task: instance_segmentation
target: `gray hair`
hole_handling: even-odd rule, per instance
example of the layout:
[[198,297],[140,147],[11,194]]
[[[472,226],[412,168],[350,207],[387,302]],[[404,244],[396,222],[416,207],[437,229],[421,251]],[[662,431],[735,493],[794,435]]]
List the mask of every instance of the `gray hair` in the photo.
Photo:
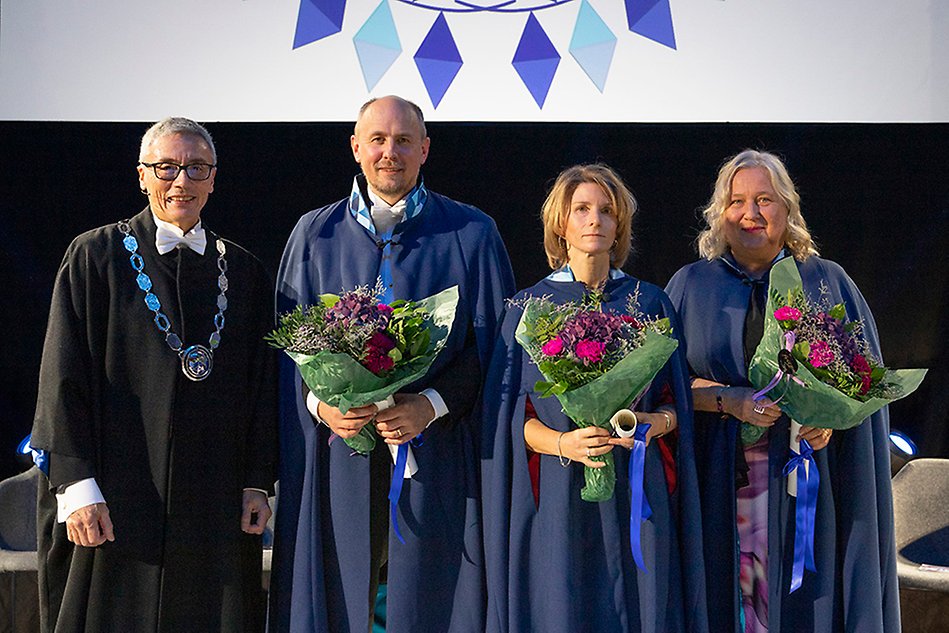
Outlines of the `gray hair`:
[[163,137],[176,134],[186,134],[200,138],[207,144],[211,152],[213,164],[217,163],[216,150],[211,135],[203,126],[192,120],[181,117],[167,117],[152,125],[142,137],[139,156],[139,161],[143,161],[152,143]]
[[784,245],[796,259],[803,262],[812,255],[819,255],[800,209],[800,197],[781,159],[772,153],[747,149],[726,160],[719,171],[712,196],[702,212],[707,228],[700,233],[697,239],[699,255],[709,260],[722,256],[729,248],[724,233],[724,213],[730,203],[732,182],[737,172],[742,169],[760,167],[766,171],[777,194],[788,209],[787,227],[784,237]]

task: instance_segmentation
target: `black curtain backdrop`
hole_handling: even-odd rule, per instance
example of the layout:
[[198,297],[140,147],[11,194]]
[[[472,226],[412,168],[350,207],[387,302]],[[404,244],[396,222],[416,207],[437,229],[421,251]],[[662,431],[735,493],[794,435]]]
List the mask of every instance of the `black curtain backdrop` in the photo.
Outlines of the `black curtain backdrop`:
[[[707,200],[722,160],[745,148],[765,149],[782,155],[801,193],[803,212],[823,256],[841,263],[866,296],[879,327],[886,364],[893,367],[928,367],[931,371],[917,393],[891,406],[892,425],[914,437],[924,455],[949,457],[946,381],[949,225],[948,124],[646,124],[430,123],[431,151],[423,172],[428,188],[480,207],[496,220],[512,259],[519,288],[547,274],[538,210],[553,179],[562,168],[581,162],[603,161],[620,171],[641,205],[633,223],[635,250],[626,271],[662,286],[679,267],[695,259],[694,239],[701,227],[698,211]],[[0,205],[2,209],[0,275],[0,478],[16,473],[26,464],[14,456],[16,444],[29,432],[36,399],[37,378],[52,286],[61,258],[71,239],[80,232],[136,214],[147,202],[138,189],[135,167],[140,138],[149,123],[0,122]],[[253,251],[275,275],[287,236],[302,213],[346,196],[357,168],[348,145],[352,124],[210,123],[220,159],[215,189],[202,215],[207,226]]]

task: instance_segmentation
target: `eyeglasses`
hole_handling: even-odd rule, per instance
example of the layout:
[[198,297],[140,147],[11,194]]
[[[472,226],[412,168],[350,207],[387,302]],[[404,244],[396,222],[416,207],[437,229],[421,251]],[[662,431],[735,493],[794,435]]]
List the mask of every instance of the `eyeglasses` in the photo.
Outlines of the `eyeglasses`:
[[140,162],[140,165],[151,168],[158,179],[166,181],[172,181],[176,180],[180,172],[184,170],[188,178],[193,181],[203,181],[208,179],[216,165],[201,163],[194,163],[186,165],[180,165],[175,163],[165,162],[150,163]]

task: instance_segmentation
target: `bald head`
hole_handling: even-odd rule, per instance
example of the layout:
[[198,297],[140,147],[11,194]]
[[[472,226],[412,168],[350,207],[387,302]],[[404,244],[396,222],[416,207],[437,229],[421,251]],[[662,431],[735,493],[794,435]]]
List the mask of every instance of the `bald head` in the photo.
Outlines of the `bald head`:
[[421,166],[427,158],[429,143],[421,111],[415,104],[396,96],[386,96],[368,102],[361,109],[350,141],[355,160],[359,163],[371,190],[389,204],[394,204],[406,196],[417,184]]

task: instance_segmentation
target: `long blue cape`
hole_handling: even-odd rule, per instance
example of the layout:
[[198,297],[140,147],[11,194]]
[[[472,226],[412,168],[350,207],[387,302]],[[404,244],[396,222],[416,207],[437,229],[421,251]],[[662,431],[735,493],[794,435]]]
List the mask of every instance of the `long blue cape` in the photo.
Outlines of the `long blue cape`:
[[[885,408],[854,429],[834,432],[829,446],[815,453],[820,474],[814,545],[817,573],[805,572],[801,589],[788,595],[793,560],[794,504],[787,493],[782,469],[788,458],[789,422],[785,415],[770,429],[768,537],[769,627],[771,631],[806,631],[815,633],[896,631],[900,630],[888,445],[889,411]],[[698,261],[679,270],[666,288],[681,317],[688,346],[688,360],[692,374],[730,385],[749,386],[743,351],[743,329],[751,288],[730,260]],[[722,605],[710,613],[712,631],[739,631],[738,568],[735,479],[735,456],[738,421],[732,417],[722,421],[717,414],[696,412],[697,463],[702,490],[702,512],[710,605]],[[805,291],[816,301],[823,281],[832,303],[844,302],[850,319],[863,319],[864,331],[874,353],[880,355],[876,326],[863,296],[838,264],[814,256],[798,265]]]
[[[328,429],[314,423],[302,400],[299,374],[287,358],[281,371],[281,461],[270,620],[270,630],[311,632],[364,630],[369,620],[368,601],[370,577],[369,459],[354,455],[342,440],[328,443]],[[388,557],[387,631],[483,631],[484,592],[477,476],[477,429],[470,419],[448,425],[439,419],[424,432],[424,445],[413,448],[420,471],[404,484],[399,505],[399,524],[406,543],[399,543],[390,531]],[[394,236],[392,271],[394,299],[420,299],[457,284],[460,296],[453,333],[426,377],[405,391],[420,391],[465,346],[466,330],[474,329],[482,368],[486,366],[505,298],[513,292],[513,273],[494,221],[478,210],[431,192],[420,214],[400,224]],[[354,220],[344,200],[302,216],[289,239],[278,274],[277,301],[280,312],[314,301],[320,293],[341,291],[376,283],[382,253],[373,236]]]
[[[679,426],[676,458],[678,487],[670,497],[659,449],[653,442],[646,450],[645,492],[654,515],[642,525],[642,546],[647,573],[637,570],[631,554],[629,536],[629,486],[626,478],[629,450],[614,449],[618,479],[613,499],[595,504],[580,499],[584,466],[574,463],[563,469],[556,456],[540,455],[539,504],[534,504],[523,432],[526,396],[530,397],[540,419],[551,428],[565,431],[574,428],[554,397],[540,398],[532,386],[542,377],[513,336],[522,311],[514,305],[506,313],[486,380],[484,397],[485,419],[482,464],[486,567],[488,571],[488,597],[487,632],[636,632],[707,631],[698,491],[694,466],[691,398],[684,356],[678,349],[639,404],[640,410],[653,411],[664,385],[670,387],[674,397]],[[677,337],[682,332],[668,298],[656,286],[640,284],[640,309],[646,314],[670,318]],[[517,296],[548,296],[558,303],[580,299],[584,291],[582,283],[544,280]],[[607,282],[604,308],[624,312],[628,296],[635,291],[637,280],[627,277]]]

